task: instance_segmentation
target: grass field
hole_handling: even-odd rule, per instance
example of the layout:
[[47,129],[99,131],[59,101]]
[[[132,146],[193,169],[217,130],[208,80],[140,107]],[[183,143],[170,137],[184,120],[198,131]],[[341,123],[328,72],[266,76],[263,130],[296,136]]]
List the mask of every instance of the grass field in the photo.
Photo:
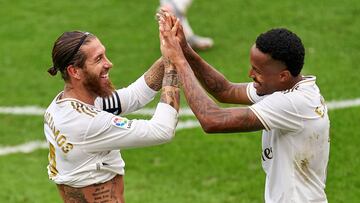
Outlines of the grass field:
[[[62,32],[70,30],[84,30],[92,32],[99,37],[107,48],[107,54],[114,65],[111,74],[113,82],[119,87],[125,86],[136,79],[160,56],[157,24],[153,17],[158,4],[157,0],[131,0],[76,1],[64,0],[60,1],[38,0],[34,1],[16,0],[10,1],[0,0],[0,106],[39,106],[45,108],[57,93],[62,90],[63,83],[60,77],[52,78],[45,72],[51,65],[51,50],[54,41]],[[360,1],[310,0],[295,1],[225,0],[219,1],[195,0],[189,11],[189,19],[195,31],[199,34],[212,37],[215,42],[215,48],[199,54],[232,81],[251,81],[247,76],[249,64],[249,50],[257,35],[273,27],[286,27],[295,32],[301,37],[306,48],[306,58],[303,73],[317,75],[317,82],[326,101],[360,98],[360,72],[358,62],[360,55]],[[121,151],[126,162],[125,190],[127,203],[185,203],[216,203],[263,202],[264,183],[265,175],[261,167],[261,132],[236,134],[205,135],[201,128],[177,130],[176,138],[169,144],[154,147]],[[360,152],[360,106],[330,111],[331,127],[331,148],[326,190],[329,202],[340,202],[351,203],[360,201],[360,160],[359,156]],[[19,153],[0,156],[0,202],[12,203],[25,202],[61,202],[55,186],[48,178],[46,168],[48,150],[40,149],[28,154]],[[43,118],[38,116],[14,115],[0,114],[0,146],[13,146],[36,140],[44,140],[43,129]],[[154,107],[158,101],[157,97],[148,107]],[[191,117],[182,117],[181,120],[195,119]],[[187,105],[182,96],[182,107]]]

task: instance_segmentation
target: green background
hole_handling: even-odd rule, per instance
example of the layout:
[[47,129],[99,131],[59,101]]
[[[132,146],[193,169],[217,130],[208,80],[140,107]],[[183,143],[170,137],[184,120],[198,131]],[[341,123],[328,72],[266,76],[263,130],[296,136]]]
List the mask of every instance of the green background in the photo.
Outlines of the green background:
[[[0,106],[37,106],[45,108],[63,87],[63,82],[59,76],[51,77],[46,71],[51,65],[51,49],[56,38],[65,31],[74,30],[88,31],[98,36],[107,49],[107,57],[115,64],[110,74],[117,87],[126,86],[138,78],[160,55],[157,23],[154,17],[159,2],[155,0],[128,0],[76,1],[64,0],[60,1],[38,0],[34,1],[16,0],[10,1],[0,0]],[[306,49],[306,56],[303,74],[316,75],[318,84],[324,97],[328,101],[352,99],[360,97],[359,67],[358,62],[360,55],[360,1],[352,0],[342,1],[328,0],[312,1],[308,0],[296,1],[225,0],[219,1],[195,0],[189,11],[188,18],[195,32],[200,35],[212,37],[215,42],[214,48],[199,54],[232,81],[237,82],[251,81],[248,77],[249,63],[249,49],[258,35],[274,27],[285,27],[297,33],[302,39]],[[206,203],[217,202],[235,203],[242,202],[263,202],[265,175],[261,167],[261,132],[207,135],[200,128],[177,130],[176,137],[171,143],[161,146],[139,149],[125,150],[121,152],[126,162],[125,190],[126,200],[131,203],[158,202],[182,203],[187,202]],[[331,127],[331,148],[326,189],[329,202],[358,202],[360,198],[360,164],[358,143],[360,143],[360,106],[330,111]],[[28,154],[20,153],[0,156],[0,202],[61,202],[55,185],[48,180],[46,168],[48,150],[42,149]],[[44,140],[43,129],[43,118],[39,116],[13,115],[0,114],[0,146],[17,145],[36,140]],[[158,101],[157,97],[148,107],[154,107]],[[192,119],[192,117],[180,117],[181,121]],[[182,95],[182,108],[187,105]]]

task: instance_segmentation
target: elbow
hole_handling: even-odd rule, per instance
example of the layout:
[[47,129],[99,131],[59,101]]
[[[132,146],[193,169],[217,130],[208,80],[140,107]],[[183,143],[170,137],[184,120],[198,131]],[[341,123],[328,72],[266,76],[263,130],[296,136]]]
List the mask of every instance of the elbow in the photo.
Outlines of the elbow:
[[[222,112],[220,108],[217,106],[213,106],[212,108],[211,106],[211,111],[212,113],[205,114],[203,113],[199,113],[199,111],[195,111],[193,110],[204,132],[209,134],[213,133],[217,133],[221,132],[223,124],[224,124],[219,117],[214,115],[215,114],[219,114]],[[210,111],[210,107],[208,110]]]
[[204,122],[200,121],[201,126],[204,132],[208,134],[211,134],[221,132],[220,130],[219,132],[219,126],[215,123],[206,121]]
[[170,131],[166,133],[166,137],[165,140],[166,142],[170,142],[175,136],[175,129],[171,129],[173,130],[168,130]]
[[216,100],[221,103],[229,103],[227,98],[222,95],[213,95]]
[[162,143],[170,142],[175,136],[175,128],[167,128],[169,129],[164,129],[160,134],[158,137]]

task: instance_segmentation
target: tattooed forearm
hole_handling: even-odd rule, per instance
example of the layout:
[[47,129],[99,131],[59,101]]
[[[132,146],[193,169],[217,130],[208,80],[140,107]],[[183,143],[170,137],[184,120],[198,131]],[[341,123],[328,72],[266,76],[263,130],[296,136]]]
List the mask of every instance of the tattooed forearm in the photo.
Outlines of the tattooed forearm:
[[165,71],[162,86],[163,86],[162,91],[160,102],[169,104],[173,107],[178,111],[179,109],[180,104],[179,102],[180,98],[179,93],[180,93],[179,89],[178,78],[177,72],[173,64],[171,64],[169,60],[164,60]]
[[188,51],[184,52],[187,60],[195,75],[200,82],[209,93],[214,94],[214,96],[220,92],[225,91],[227,86],[228,82],[222,74],[216,70],[210,65],[204,61],[201,57],[197,55],[197,53],[191,50],[186,50]]
[[215,69],[205,61],[194,51],[190,48],[183,50],[185,52],[183,52],[189,64],[195,75],[200,82],[208,92],[212,94],[216,94],[220,92],[225,91],[228,83],[229,83],[222,74]]
[[221,102],[228,103],[232,103],[249,104],[251,103],[248,98],[246,92],[246,83],[240,84],[232,83],[226,79],[224,75],[219,72],[209,64],[205,61],[195,52],[191,49],[184,49],[184,54],[188,62],[196,77],[204,88],[216,99]]
[[154,90],[157,91],[161,89],[162,80],[164,76],[164,65],[161,58],[157,60],[144,75],[145,79],[146,82],[149,87]]
[[178,111],[179,109],[180,104],[179,102],[180,98],[179,93],[180,93],[179,88],[176,88],[171,86],[167,86],[162,88],[163,93],[162,91],[160,102],[169,104],[169,105],[173,107]]
[[258,119],[254,113],[247,107],[239,108],[221,108],[211,99],[208,96],[205,92],[201,87],[199,83],[190,69],[181,68],[179,73],[180,79],[184,90],[185,96],[189,105],[196,116],[200,122],[202,127],[205,131],[209,133],[222,132],[232,132],[249,131],[263,129],[262,123]]
[[164,75],[162,87],[163,85],[163,87],[168,86],[179,87],[178,80],[177,71],[174,69],[165,69],[165,73]]

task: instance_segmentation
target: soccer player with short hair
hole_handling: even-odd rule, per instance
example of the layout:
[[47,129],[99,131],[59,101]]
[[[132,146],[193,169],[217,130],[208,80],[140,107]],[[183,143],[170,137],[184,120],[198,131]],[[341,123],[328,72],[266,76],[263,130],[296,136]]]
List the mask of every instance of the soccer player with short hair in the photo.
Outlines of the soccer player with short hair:
[[[170,141],[174,135],[177,122],[179,103],[179,90],[177,82],[177,77],[172,66],[165,60],[160,59],[154,63],[146,73],[128,87],[115,90],[110,80],[109,72],[113,65],[106,56],[105,48],[96,36],[87,32],[74,31],[63,33],[54,43],[52,54],[53,66],[47,71],[54,76],[59,70],[65,82],[64,90],[59,93],[48,107],[44,116],[44,132],[49,145],[49,161],[48,170],[49,178],[56,183],[64,202],[124,202],[123,192],[124,188],[123,178],[125,163],[120,154],[120,149],[157,145]],[[130,120],[121,116],[134,111],[142,107],[152,100],[157,92],[162,87],[162,94],[153,117],[149,120]]]
[[[200,57],[186,42],[181,25],[174,23],[175,17],[163,10],[158,14],[160,21],[160,35],[165,42],[162,46],[168,52],[163,52],[163,57],[169,58],[176,68],[180,79],[187,102],[200,122],[203,129],[208,133],[257,131],[263,129],[262,140],[262,165],[266,174],[265,195],[265,202],[269,203],[308,202],[327,202],[325,190],[326,173],[329,156],[329,148],[330,144],[329,131],[330,126],[327,107],[317,85],[315,76],[304,76],[300,74],[304,62],[305,50],[300,38],[294,33],[284,28],[272,29],[259,35],[250,50],[250,67],[249,76],[254,81],[249,83],[232,83]],[[220,102],[250,105],[236,108],[221,108],[207,95],[201,85]]]

